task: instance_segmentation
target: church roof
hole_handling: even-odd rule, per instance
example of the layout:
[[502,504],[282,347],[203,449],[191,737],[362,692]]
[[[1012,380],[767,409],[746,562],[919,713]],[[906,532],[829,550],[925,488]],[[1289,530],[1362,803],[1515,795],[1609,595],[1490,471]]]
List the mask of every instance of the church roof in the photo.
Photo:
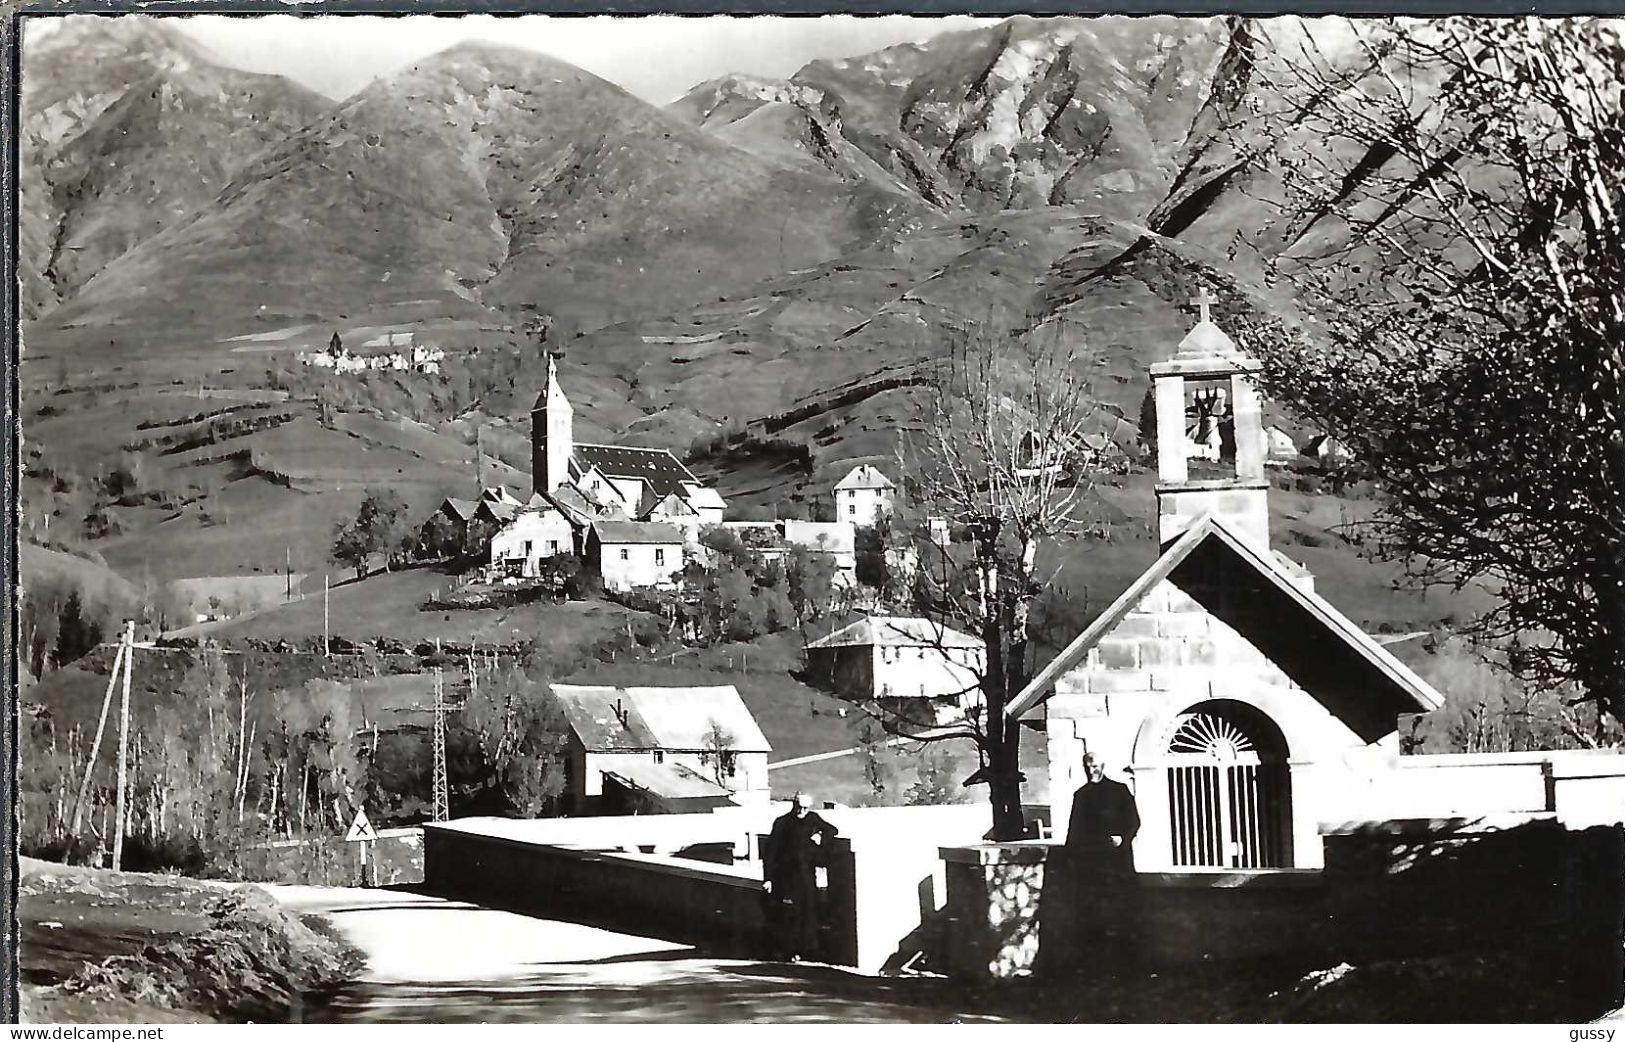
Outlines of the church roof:
[[668,449],[605,445],[578,442],[573,447],[572,463],[583,475],[595,468],[608,478],[631,478],[643,481],[657,501],[673,491],[680,491],[685,483],[698,484],[698,478]]
[[1356,729],[1375,736],[1391,729],[1393,713],[1430,711],[1443,705],[1443,696],[1323,598],[1303,586],[1285,560],[1238,537],[1210,515],[1183,534],[1080,635],[1035,676],[1006,710],[1013,716],[1021,715],[1050,696],[1058,679],[1083,661],[1089,650],[1114,629],[1162,581],[1167,580],[1249,641],[1297,684],[1339,716],[1362,725]]

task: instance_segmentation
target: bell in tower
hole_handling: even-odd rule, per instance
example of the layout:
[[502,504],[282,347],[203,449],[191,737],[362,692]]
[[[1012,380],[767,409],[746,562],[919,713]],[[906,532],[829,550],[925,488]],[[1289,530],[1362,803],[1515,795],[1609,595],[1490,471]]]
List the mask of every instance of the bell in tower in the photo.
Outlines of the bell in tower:
[[1151,367],[1157,426],[1157,487],[1159,539],[1163,547],[1208,514],[1230,531],[1264,548],[1268,546],[1267,481],[1264,468],[1265,443],[1259,397],[1252,379],[1261,367],[1212,322],[1210,308],[1217,301],[1204,289],[1192,303],[1199,310],[1199,321],[1182,340],[1172,357]]

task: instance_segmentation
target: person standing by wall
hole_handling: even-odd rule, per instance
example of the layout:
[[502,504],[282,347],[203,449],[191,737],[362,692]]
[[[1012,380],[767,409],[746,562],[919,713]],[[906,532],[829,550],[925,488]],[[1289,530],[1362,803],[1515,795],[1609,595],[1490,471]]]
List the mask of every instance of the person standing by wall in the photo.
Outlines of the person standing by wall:
[[1077,884],[1072,888],[1079,942],[1096,969],[1111,970],[1133,960],[1138,953],[1133,942],[1137,932],[1138,888],[1134,875],[1132,844],[1141,824],[1133,794],[1127,785],[1106,776],[1103,760],[1090,752],[1083,757],[1085,781],[1073,797],[1065,843],[1070,853]]
[[827,858],[829,842],[839,834],[838,830],[811,809],[811,800],[806,794],[796,793],[791,810],[774,822],[764,855],[764,888],[769,900],[767,919],[770,945],[778,956],[793,962],[818,955],[820,949],[820,923],[816,869]]

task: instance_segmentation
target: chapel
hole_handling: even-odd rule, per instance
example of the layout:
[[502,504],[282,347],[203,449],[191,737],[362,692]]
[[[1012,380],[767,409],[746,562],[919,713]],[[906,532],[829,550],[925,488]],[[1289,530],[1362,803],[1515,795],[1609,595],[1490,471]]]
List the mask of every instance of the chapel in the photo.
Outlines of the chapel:
[[1271,546],[1264,428],[1255,378],[1261,366],[1212,321],[1210,295],[1194,300],[1201,317],[1167,359],[1150,366],[1157,424],[1156,516],[1161,552],[1152,565],[1028,684],[1008,708],[1011,714],[1045,730],[1054,823],[1063,832],[1085,750],[1096,754],[1132,788],[1143,826],[1132,847],[1138,872],[1321,868],[1321,823],[1361,817],[1364,795],[1392,771],[1399,755],[1398,717],[1442,706],[1442,696],[1316,592],[1312,574]]

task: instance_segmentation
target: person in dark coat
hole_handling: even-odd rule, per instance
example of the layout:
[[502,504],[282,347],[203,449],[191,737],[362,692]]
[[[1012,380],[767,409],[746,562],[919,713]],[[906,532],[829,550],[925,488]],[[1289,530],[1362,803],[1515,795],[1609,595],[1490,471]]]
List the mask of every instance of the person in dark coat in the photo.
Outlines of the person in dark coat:
[[1105,776],[1103,763],[1094,754],[1085,754],[1083,761],[1085,783],[1074,795],[1069,818],[1066,844],[1098,871],[1109,874],[1127,874],[1133,871],[1132,843],[1141,825],[1134,797],[1126,785]]
[[794,798],[791,810],[773,823],[764,855],[764,887],[769,899],[768,926],[773,947],[780,956],[794,962],[817,955],[820,947],[820,929],[816,869],[826,859],[830,841],[838,835],[838,830],[811,809],[811,799],[799,792]]
[[1096,961],[1120,965],[1133,960],[1138,888],[1135,882],[1132,844],[1141,824],[1133,794],[1125,784],[1106,777],[1101,759],[1088,753],[1083,760],[1085,782],[1074,794],[1065,842],[1078,880],[1074,891],[1080,928],[1086,937],[1084,948]]

